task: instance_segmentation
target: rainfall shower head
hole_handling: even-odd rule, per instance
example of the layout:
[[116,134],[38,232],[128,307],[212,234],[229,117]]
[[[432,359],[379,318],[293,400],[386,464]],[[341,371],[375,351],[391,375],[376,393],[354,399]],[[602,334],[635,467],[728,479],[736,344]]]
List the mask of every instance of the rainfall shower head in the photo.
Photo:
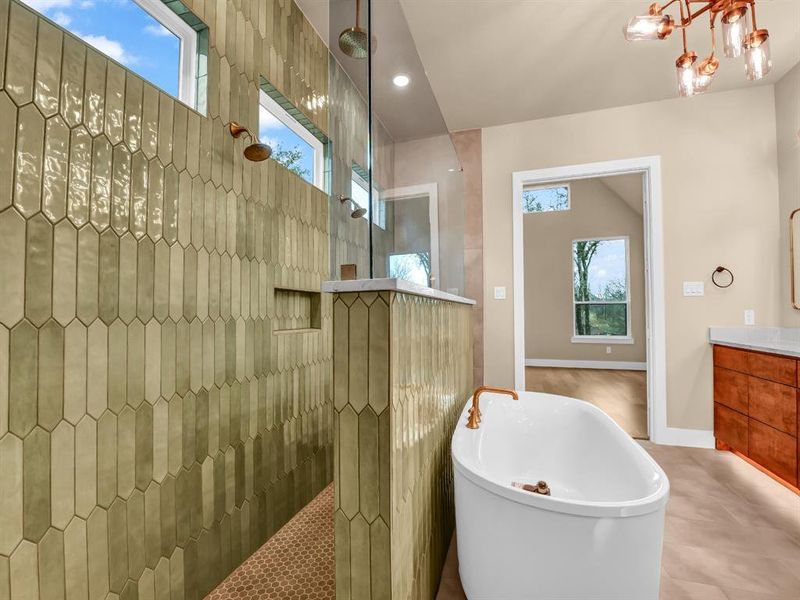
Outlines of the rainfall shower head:
[[352,198],[344,196],[340,196],[339,199],[340,203],[343,204],[350,203],[353,209],[350,215],[352,219],[358,219],[366,215],[367,209],[363,207],[358,206]]
[[247,160],[255,162],[263,161],[269,158],[272,153],[272,149],[269,145],[261,143],[256,139],[246,127],[235,122],[230,122],[227,126],[229,132],[233,138],[237,139],[245,135],[253,142],[244,149],[243,154]]
[[360,8],[360,0],[356,0],[356,13],[355,26],[344,30],[340,34],[338,43],[340,48],[346,55],[356,59],[362,59],[367,58],[369,43],[367,32],[359,26]]

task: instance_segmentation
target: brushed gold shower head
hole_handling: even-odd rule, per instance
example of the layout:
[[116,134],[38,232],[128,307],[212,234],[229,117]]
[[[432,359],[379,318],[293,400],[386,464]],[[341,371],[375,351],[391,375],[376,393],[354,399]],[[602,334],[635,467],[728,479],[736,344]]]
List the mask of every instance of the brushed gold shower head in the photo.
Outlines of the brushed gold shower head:
[[233,121],[226,125],[232,137],[237,139],[245,135],[253,142],[244,148],[243,154],[246,159],[250,161],[257,162],[263,161],[269,158],[272,153],[272,149],[269,145],[259,142],[245,126]]

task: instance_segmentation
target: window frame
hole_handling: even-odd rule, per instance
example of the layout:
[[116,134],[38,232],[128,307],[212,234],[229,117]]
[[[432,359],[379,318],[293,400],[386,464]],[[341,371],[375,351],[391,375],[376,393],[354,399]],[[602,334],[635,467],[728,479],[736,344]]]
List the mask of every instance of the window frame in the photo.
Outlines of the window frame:
[[[259,89],[259,106],[264,108],[311,147],[313,151],[312,181],[310,183],[321,190],[325,191],[325,144],[290,114],[274,99],[262,89]],[[260,121],[258,128],[260,132]]]
[[[178,100],[196,110],[197,93],[198,51],[198,32],[187,23],[161,0],[133,0],[137,5],[178,38],[180,43],[179,58],[178,87]],[[144,80],[155,85],[144,77],[139,75]]]
[[[573,239],[570,244],[570,264],[572,311],[571,318],[573,327],[571,341],[573,343],[604,344],[634,344],[631,328],[631,292],[630,269],[630,237],[626,235],[616,236],[597,236]],[[575,300],[574,251],[576,242],[603,241],[616,241],[624,240],[625,250],[626,301],[579,301]],[[578,304],[601,305],[605,304],[612,305],[619,305],[624,304],[626,308],[626,333],[622,335],[578,335],[576,325],[576,308]]]
[[[523,215],[534,214],[543,214],[554,213],[556,214],[569,211],[571,210],[571,186],[569,182],[555,185],[551,184],[544,184],[527,187],[523,184],[520,197],[521,210]],[[567,203],[566,208],[555,210],[531,211],[526,211],[524,205],[524,195],[526,191],[536,191],[543,190],[556,189],[558,188],[566,188],[567,192]]]
[[[373,205],[376,209],[375,214],[371,222],[381,229],[386,230],[386,200],[380,198],[380,191],[375,187],[373,187],[371,196]],[[369,185],[365,178],[359,172],[360,167],[355,162],[351,168],[351,175],[350,182],[351,186],[350,193],[350,198],[355,202],[352,186],[357,185],[370,196]],[[362,218],[368,218],[370,216],[370,205],[363,207],[367,209],[367,213]],[[362,205],[356,203],[360,207]]]

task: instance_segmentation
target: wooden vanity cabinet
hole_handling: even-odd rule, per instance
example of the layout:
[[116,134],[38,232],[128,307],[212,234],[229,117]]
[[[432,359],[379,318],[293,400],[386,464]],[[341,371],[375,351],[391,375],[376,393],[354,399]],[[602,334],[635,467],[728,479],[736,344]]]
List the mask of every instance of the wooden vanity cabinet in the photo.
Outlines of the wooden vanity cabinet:
[[714,433],[718,447],[726,447],[737,451],[791,485],[797,487],[800,480],[800,362],[794,358],[718,345],[714,345]]

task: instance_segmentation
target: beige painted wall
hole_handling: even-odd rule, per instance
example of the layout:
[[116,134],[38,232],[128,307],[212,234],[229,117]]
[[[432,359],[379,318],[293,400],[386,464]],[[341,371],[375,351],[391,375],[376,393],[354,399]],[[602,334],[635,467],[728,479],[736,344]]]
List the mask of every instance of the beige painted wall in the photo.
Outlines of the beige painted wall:
[[[668,426],[681,428],[712,429],[712,374],[711,349],[707,342],[708,325],[741,325],[743,309],[755,308],[758,324],[771,325],[779,323],[779,281],[778,232],[778,191],[774,88],[769,85],[693,98],[670,100],[488,128],[483,131],[485,377],[487,384],[513,385],[513,300],[492,300],[493,286],[505,286],[512,292],[512,173],[516,171],[660,154],[663,178]],[[709,274],[720,263],[732,268],[737,283],[726,291],[713,288]],[[683,280],[706,281],[706,295],[701,298],[683,298],[681,284]]]
[[[528,213],[523,216],[525,293],[525,357],[531,359],[542,359],[646,362],[643,226],[642,213],[636,211],[599,179],[570,181],[570,211]],[[606,343],[588,343],[572,343],[573,325],[572,281],[573,277],[572,240],[626,235],[629,239],[631,332],[634,344],[610,344],[611,354],[606,354]]]
[[780,189],[779,221],[780,225],[780,263],[781,291],[779,301],[781,313],[781,325],[789,327],[800,327],[800,311],[791,307],[791,286],[789,256],[789,216],[793,210],[800,208],[800,62],[775,85],[776,124]]

